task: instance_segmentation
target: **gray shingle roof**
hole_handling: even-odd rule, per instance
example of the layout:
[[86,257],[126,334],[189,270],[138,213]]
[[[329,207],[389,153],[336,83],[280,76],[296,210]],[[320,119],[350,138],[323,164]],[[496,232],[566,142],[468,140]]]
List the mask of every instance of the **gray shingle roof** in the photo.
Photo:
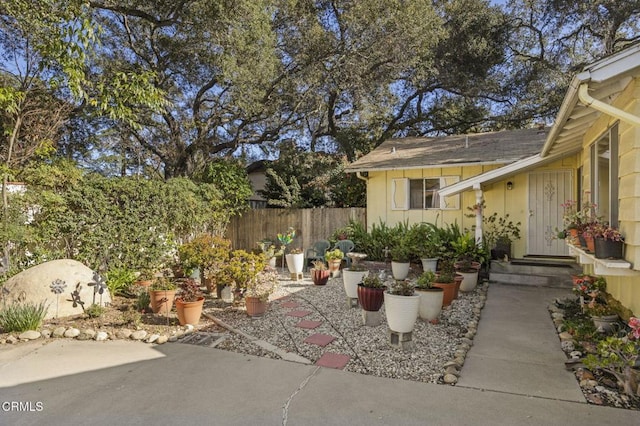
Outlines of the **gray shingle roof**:
[[465,164],[501,163],[506,164],[540,153],[546,137],[548,129],[542,130],[536,128],[508,131],[504,131],[430,138],[423,137],[413,138],[399,138],[387,140],[371,152],[351,164],[346,168],[346,172],[423,168]]

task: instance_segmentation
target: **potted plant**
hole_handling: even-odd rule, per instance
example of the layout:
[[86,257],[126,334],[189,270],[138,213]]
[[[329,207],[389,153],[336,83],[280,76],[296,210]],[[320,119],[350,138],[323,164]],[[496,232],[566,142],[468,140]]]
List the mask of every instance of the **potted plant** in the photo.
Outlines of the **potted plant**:
[[393,278],[396,280],[403,280],[408,276],[410,269],[410,259],[413,253],[412,249],[407,238],[401,236],[392,246],[390,252],[392,262],[391,262]]
[[334,248],[333,250],[328,250],[325,254],[325,259],[329,265],[329,270],[332,276],[336,277],[339,273],[339,269],[342,261],[344,257],[344,253],[338,248]]
[[382,278],[379,274],[371,273],[363,277],[361,283],[357,284],[357,296],[359,303],[363,310],[377,312],[381,307],[384,301],[384,292],[386,287]]
[[619,317],[616,310],[611,306],[605,303],[598,303],[594,301],[590,302],[585,309],[585,313],[591,316],[592,319],[597,330],[604,333],[609,333],[613,332]]
[[408,333],[413,330],[418,314],[419,309],[420,295],[415,294],[414,286],[410,281],[402,280],[395,280],[393,285],[389,287],[384,293],[385,312],[389,329],[398,333]]
[[243,250],[235,250],[232,253],[228,263],[225,269],[225,275],[229,277],[230,283],[234,290],[234,298],[238,299],[242,298],[246,290],[252,283],[260,272],[263,271],[267,263],[265,257],[261,254],[250,253]]
[[601,259],[606,259],[610,258],[615,259],[622,259],[623,257],[624,237],[617,228],[606,225],[602,225],[593,228],[593,234],[595,241],[595,257]]
[[209,234],[200,234],[190,241],[178,247],[178,256],[187,276],[190,275],[190,271],[196,268],[199,268],[201,283],[206,286],[208,292],[212,292],[215,286],[219,298],[223,286],[215,280],[218,276],[217,271],[225,266],[228,260],[231,249],[231,241],[223,237]]
[[327,268],[326,264],[321,260],[313,260],[312,263],[313,267],[311,270],[312,279],[315,285],[320,285],[318,286],[326,285],[328,281],[330,274],[329,270]]
[[353,263],[350,268],[346,268],[342,270],[343,283],[347,297],[352,298],[350,299],[358,298],[358,284],[362,282],[365,277],[367,276],[368,272],[364,266],[358,263]]
[[444,291],[442,288],[433,286],[436,277],[434,271],[425,271],[417,280],[415,286],[416,293],[420,295],[419,312],[419,317],[424,320],[429,321],[435,320],[439,316],[443,303]]
[[166,315],[171,311],[176,292],[176,285],[168,278],[164,276],[160,277],[157,277],[149,289],[151,308],[154,313],[158,313],[162,315]]
[[456,298],[456,288],[457,284],[455,279],[456,275],[452,260],[448,258],[445,258],[440,261],[441,267],[440,271],[436,275],[432,285],[443,289],[443,307],[449,306],[451,304],[452,300]]
[[287,266],[292,277],[298,278],[302,274],[304,266],[304,255],[302,249],[298,248],[295,248],[290,251],[290,253],[286,254],[286,258]]
[[499,217],[497,211],[492,214],[483,218],[483,239],[487,248],[490,249],[491,258],[501,260],[506,257],[511,258],[511,248],[512,242],[521,238],[520,233],[521,222],[514,222],[509,219],[509,213]]
[[274,268],[276,267],[276,263],[277,257],[282,256],[283,252],[283,248],[277,249],[276,246],[269,240],[264,240],[257,243],[260,250],[267,260],[269,265]]
[[264,315],[268,307],[269,300],[269,296],[276,290],[278,282],[278,276],[276,270],[267,264],[262,271],[258,272],[254,278],[247,282],[244,292],[244,297],[247,314],[252,317],[258,317]]
[[187,325],[185,324],[197,325],[199,322],[203,308],[204,298],[200,289],[200,288],[194,279],[190,278],[180,279],[178,286],[179,286],[180,292],[175,300],[177,314],[180,325]]

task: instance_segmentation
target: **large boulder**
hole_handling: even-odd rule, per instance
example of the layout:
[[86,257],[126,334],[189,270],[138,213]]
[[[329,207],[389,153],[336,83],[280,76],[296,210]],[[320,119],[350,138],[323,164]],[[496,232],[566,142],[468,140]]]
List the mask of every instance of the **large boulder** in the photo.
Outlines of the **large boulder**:
[[[57,302],[57,317],[63,317],[84,313],[80,302],[84,303],[86,309],[94,302],[94,287],[87,284],[94,282],[94,271],[77,261],[69,259],[61,259],[43,263],[23,271],[7,280],[1,291],[2,297],[7,303],[20,302],[41,303],[43,300],[48,307],[46,318],[56,318],[56,300]],[[95,303],[104,305],[110,303],[111,299],[108,291],[105,287],[103,294],[95,294]],[[66,285],[61,293],[57,295],[52,291],[51,284],[56,280],[62,280]],[[74,297],[77,302],[74,308]],[[72,294],[78,290],[77,295]]]

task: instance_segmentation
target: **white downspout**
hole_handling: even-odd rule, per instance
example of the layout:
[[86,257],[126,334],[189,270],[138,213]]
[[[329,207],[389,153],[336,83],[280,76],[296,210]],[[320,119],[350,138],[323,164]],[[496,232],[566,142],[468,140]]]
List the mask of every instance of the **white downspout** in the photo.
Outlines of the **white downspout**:
[[480,207],[476,211],[475,221],[476,219],[475,228],[475,238],[477,244],[481,244],[483,240],[483,227],[482,229],[483,221],[482,202],[483,192],[480,184],[476,183],[473,187],[475,192],[476,200],[476,205]]
[[360,171],[359,171],[357,172],[356,173],[356,177],[366,182],[368,182],[368,177],[366,177],[362,176]]
[[598,100],[592,97],[588,94],[588,84],[586,81],[585,83],[581,83],[578,89],[578,96],[581,102],[587,107],[591,107],[606,114],[636,126],[640,127],[640,117],[638,117],[625,111],[621,110],[606,103]]

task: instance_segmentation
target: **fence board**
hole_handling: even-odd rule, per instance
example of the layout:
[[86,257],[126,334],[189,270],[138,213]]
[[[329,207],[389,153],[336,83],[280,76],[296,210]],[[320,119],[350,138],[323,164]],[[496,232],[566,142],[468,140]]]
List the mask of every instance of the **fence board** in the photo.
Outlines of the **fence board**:
[[356,220],[366,225],[366,208],[318,208],[316,209],[256,209],[247,211],[241,216],[235,216],[231,221],[227,229],[227,236],[232,242],[234,249],[242,249],[249,250],[257,247],[256,243],[264,239],[269,239],[277,243],[276,235],[287,231],[290,226],[296,230],[296,237],[289,248],[300,248],[305,249],[309,247],[316,241],[322,239],[328,239],[336,229],[347,225],[350,220]]

